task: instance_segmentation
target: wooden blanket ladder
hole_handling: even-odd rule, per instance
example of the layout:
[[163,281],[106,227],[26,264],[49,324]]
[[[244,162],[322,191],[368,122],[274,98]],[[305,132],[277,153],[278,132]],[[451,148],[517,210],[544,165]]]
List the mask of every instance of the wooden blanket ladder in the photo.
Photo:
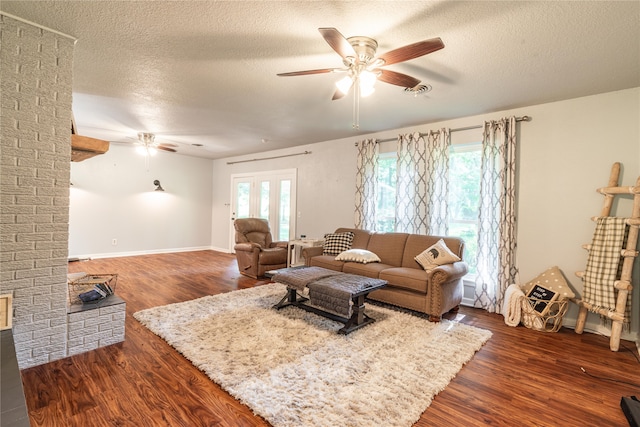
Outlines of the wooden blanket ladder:
[[[621,249],[622,267],[619,280],[615,281],[614,286],[617,291],[615,309],[600,308],[596,307],[590,302],[579,299],[572,300],[580,307],[575,328],[576,333],[581,334],[584,329],[588,311],[593,312],[612,320],[610,343],[610,349],[618,352],[623,324],[631,319],[625,319],[625,311],[628,296],[632,291],[632,275],[635,259],[638,255],[637,245],[640,226],[640,177],[637,178],[635,186],[631,187],[619,186],[620,163],[616,162],[612,167],[608,186],[595,190],[605,196],[605,201],[599,217],[609,217],[615,197],[621,195],[633,195],[633,204],[631,217],[626,218],[626,223],[629,227],[626,246]],[[582,278],[585,272],[576,272],[577,276]],[[592,245],[582,245],[588,251]],[[593,221],[597,221],[598,217],[593,217]]]

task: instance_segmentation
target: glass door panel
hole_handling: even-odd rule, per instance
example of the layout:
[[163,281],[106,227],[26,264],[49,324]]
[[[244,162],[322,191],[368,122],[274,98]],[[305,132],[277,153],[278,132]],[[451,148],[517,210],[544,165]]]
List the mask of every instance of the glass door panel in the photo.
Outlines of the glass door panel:
[[270,181],[262,181],[260,188],[260,212],[259,217],[265,219],[269,220],[270,214]]
[[236,185],[236,194],[235,203],[236,209],[235,214],[235,218],[248,218],[250,215],[250,208],[251,186],[251,182],[238,182]]
[[287,179],[280,180],[279,214],[279,224],[277,237],[279,241],[287,241],[294,236],[290,236],[291,224],[291,180]]

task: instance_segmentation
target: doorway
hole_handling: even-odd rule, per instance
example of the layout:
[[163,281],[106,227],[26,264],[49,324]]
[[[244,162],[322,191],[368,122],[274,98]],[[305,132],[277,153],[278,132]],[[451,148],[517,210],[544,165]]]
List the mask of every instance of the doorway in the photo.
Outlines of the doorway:
[[237,218],[262,218],[268,220],[274,241],[288,241],[294,238],[296,229],[295,225],[297,169],[282,170],[253,173],[233,174],[231,178],[231,207],[230,248],[232,253],[235,242],[235,230],[232,222]]

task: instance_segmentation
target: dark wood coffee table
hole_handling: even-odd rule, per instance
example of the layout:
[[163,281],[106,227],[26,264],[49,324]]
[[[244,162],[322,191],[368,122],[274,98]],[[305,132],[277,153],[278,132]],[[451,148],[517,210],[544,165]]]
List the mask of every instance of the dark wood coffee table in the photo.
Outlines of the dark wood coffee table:
[[[352,314],[348,318],[309,304],[309,298],[303,296],[299,294],[297,289],[291,286],[287,286],[287,292],[280,302],[274,305],[273,308],[280,309],[289,306],[294,306],[344,324],[344,326],[337,332],[345,335],[376,321],[365,313],[365,300],[368,294],[375,290],[383,288],[388,283],[385,281],[368,278],[361,276],[364,282],[368,282],[366,286],[356,291],[350,292],[350,298],[352,302]],[[330,277],[337,284],[341,277],[340,274]],[[324,283],[324,286],[331,287],[331,283]]]

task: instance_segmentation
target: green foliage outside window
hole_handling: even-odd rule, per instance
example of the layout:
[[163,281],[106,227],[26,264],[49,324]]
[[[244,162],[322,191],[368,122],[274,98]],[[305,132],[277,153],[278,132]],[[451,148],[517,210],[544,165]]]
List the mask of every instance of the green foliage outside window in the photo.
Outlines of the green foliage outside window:
[[[469,146],[465,146],[463,150],[453,148],[450,153],[449,188],[449,235],[462,238],[465,242],[465,252],[464,259],[469,265],[470,274],[476,274],[477,239],[478,229],[478,213],[480,190],[480,169],[481,157],[480,144],[474,144]],[[378,196],[376,218],[377,232],[395,232],[395,222],[396,170],[397,158],[396,153],[385,153],[380,155],[378,163]]]
[[376,218],[377,227],[376,231],[381,232],[395,232],[396,180],[397,182],[396,171],[397,158],[396,153],[385,153],[380,156],[378,163],[378,196]]
[[454,151],[450,152],[449,207],[449,233],[453,236],[461,237],[465,242],[465,253],[464,258],[469,266],[469,273],[474,275],[476,271],[478,224],[478,214],[480,191],[480,175],[481,157],[480,144],[475,144],[462,151]]

